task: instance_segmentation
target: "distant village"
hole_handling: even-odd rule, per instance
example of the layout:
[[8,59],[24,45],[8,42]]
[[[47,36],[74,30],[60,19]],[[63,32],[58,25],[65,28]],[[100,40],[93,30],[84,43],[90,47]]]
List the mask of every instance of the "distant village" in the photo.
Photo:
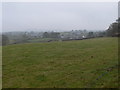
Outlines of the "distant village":
[[92,30],[94,31],[90,30],[92,31],[88,30],[75,30],[60,32],[51,31],[45,32],[30,31],[24,32],[3,32],[0,36],[1,38],[2,36],[2,42],[0,44],[3,45],[17,44],[22,43],[33,43],[46,42],[59,41],[63,41],[78,40],[88,39],[92,38],[101,37],[119,37],[120,35],[120,28],[119,30],[120,22],[120,18],[119,18],[115,21],[117,22],[112,23],[107,30],[98,30],[100,31],[96,30],[98,31]]
[[[6,39],[6,43],[10,44],[25,43],[41,42],[45,42],[58,41],[74,40],[78,40],[90,38],[99,37],[104,37],[106,33],[104,32],[106,31],[96,31],[92,32],[94,31],[80,30],[70,30],[72,31],[62,32],[55,32],[53,31],[49,32],[51,31],[47,32],[32,32],[34,31],[28,32],[6,32],[2,34],[4,35],[3,38],[7,38]],[[7,41],[8,38],[9,41]]]

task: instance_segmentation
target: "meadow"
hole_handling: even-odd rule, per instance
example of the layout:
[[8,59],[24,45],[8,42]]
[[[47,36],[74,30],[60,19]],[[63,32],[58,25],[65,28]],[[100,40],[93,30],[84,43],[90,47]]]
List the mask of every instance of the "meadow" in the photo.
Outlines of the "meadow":
[[0,45],[0,90],[2,87],[2,47]]
[[118,86],[118,38],[114,37],[109,38],[111,37],[105,38],[98,38],[82,40],[66,41],[62,41],[43,43],[33,43],[19,44],[3,46],[2,51],[2,68],[3,72],[2,73],[3,77],[2,86],[4,88],[117,88]]

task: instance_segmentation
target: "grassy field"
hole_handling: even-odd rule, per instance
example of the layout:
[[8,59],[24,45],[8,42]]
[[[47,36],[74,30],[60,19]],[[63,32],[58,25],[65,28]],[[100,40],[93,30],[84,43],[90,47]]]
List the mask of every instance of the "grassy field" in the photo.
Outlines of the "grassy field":
[[2,47],[0,45],[0,90],[2,87]]
[[4,46],[3,49],[3,62],[3,88],[91,88],[109,88],[109,87],[113,88],[118,87],[118,39],[116,38],[98,38],[94,39],[81,40],[73,41],[54,42],[44,43],[39,43],[23,44]]

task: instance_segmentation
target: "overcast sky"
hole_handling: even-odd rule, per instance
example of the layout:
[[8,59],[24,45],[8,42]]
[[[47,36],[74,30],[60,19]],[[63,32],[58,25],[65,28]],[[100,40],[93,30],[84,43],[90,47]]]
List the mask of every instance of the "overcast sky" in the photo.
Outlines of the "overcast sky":
[[57,2],[59,3],[51,2],[37,2],[15,2],[17,3],[12,2],[8,3],[8,2],[2,4],[2,23],[3,25],[2,30],[6,32],[7,31],[50,31],[48,30],[55,31],[62,31],[79,30],[83,29],[92,30],[103,30],[107,29],[107,27],[117,19],[118,15],[118,7],[117,2],[84,2],[86,3],[80,2]]

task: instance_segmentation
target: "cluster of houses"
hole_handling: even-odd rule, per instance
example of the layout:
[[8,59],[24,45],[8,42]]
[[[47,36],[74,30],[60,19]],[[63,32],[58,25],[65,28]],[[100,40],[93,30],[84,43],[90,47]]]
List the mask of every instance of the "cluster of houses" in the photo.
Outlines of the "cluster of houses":
[[9,32],[3,33],[5,37],[7,37],[9,40],[9,44],[23,43],[36,41],[39,42],[46,42],[57,41],[61,40],[59,41],[75,40],[78,40],[90,38],[97,37],[105,36],[105,32],[103,31],[95,32],[84,30],[71,30],[73,31],[59,32],[52,32],[54,31],[50,32],[51,31],[47,32],[32,32],[34,31],[30,32]]

